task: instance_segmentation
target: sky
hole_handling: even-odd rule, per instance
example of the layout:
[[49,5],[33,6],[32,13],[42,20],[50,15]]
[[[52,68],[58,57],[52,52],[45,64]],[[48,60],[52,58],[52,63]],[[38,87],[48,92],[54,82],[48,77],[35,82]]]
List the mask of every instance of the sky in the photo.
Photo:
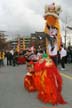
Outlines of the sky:
[[71,17],[72,11],[71,13],[72,9],[72,1],[70,0],[0,0],[0,31],[3,30],[1,31],[6,31],[7,33],[14,34],[19,34],[30,35],[28,34],[33,33],[37,31],[43,31],[45,22],[43,17],[44,13],[44,8],[46,4],[50,4],[54,2],[62,7],[62,12],[60,16],[61,20],[61,24],[66,22],[65,21],[65,19],[67,15],[68,23],[70,23],[71,25],[72,20],[71,22],[72,15]]

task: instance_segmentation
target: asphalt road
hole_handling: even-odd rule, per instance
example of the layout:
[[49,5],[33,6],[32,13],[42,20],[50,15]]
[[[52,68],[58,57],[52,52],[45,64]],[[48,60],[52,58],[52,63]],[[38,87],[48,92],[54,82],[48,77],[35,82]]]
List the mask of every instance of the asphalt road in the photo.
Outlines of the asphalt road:
[[[68,103],[67,105],[63,105],[53,106],[49,104],[45,104],[38,100],[37,98],[37,94],[36,92],[34,93],[28,93],[23,86],[23,80],[24,76],[26,73],[26,66],[24,65],[20,65],[15,67],[9,66],[7,68],[6,64],[5,67],[1,67],[0,70],[0,108],[72,108],[72,71],[71,67],[72,69],[72,64],[68,64],[67,66],[66,64],[66,69],[65,71],[61,71],[61,72],[63,79],[63,89],[62,93],[64,97],[64,98]],[[60,69],[60,66],[59,67]]]

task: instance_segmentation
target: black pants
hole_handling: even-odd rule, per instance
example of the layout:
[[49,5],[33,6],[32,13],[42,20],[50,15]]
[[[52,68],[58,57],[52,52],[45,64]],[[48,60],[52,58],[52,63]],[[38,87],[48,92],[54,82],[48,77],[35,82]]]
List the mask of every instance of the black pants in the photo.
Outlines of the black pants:
[[7,59],[7,65],[12,65],[12,59]]
[[62,68],[65,68],[65,57],[62,57],[61,60],[61,64]]

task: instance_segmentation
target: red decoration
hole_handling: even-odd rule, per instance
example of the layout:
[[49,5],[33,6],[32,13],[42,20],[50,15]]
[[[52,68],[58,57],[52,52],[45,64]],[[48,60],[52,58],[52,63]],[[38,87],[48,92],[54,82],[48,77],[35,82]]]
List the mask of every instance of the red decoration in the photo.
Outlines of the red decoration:
[[[43,62],[38,61],[38,62],[34,64],[34,71],[30,76],[28,75],[25,76],[24,80],[24,84],[25,88],[29,91],[38,91],[38,100],[39,98],[42,102],[46,103],[49,103],[54,105],[57,104],[66,104],[65,100],[63,98],[61,93],[62,91],[62,78],[57,68],[53,62],[49,62],[51,63],[47,62],[49,61],[43,60]],[[32,62],[31,63],[32,65]]]

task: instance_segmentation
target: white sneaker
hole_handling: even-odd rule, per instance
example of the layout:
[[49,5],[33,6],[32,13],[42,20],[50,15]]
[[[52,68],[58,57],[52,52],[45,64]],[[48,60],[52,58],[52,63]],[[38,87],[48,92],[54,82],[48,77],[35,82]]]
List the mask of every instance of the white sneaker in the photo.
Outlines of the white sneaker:
[[65,68],[61,68],[62,71],[66,69]]

